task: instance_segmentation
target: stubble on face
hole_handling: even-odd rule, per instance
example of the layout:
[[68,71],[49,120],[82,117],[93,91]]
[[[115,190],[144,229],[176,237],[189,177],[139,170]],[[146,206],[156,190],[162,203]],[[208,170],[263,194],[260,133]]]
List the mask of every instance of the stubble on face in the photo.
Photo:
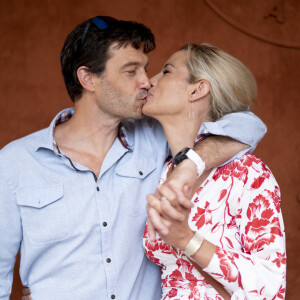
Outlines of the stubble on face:
[[[99,101],[99,105],[103,111],[116,117],[123,118],[132,118],[139,119],[143,117],[142,110],[143,105],[146,103],[147,89],[140,87],[141,78],[144,78],[145,74],[140,73],[145,71],[145,61],[148,62],[146,55],[140,50],[135,49],[128,45],[127,47],[118,49],[110,48],[110,58],[107,62],[106,69],[100,78],[101,101]],[[129,75],[131,68],[136,69],[136,75],[133,76]]]

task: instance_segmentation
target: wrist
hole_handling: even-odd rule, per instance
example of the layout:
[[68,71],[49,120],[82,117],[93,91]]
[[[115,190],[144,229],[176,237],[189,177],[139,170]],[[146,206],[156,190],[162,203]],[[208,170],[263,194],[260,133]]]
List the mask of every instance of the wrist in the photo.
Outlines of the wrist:
[[179,165],[184,161],[192,161],[194,164],[196,168],[197,172],[197,178],[199,178],[202,174],[205,169],[205,163],[198,154],[198,153],[193,150],[190,148],[187,147],[183,149],[174,156],[173,161],[174,167],[178,166]]
[[185,234],[183,239],[180,241],[176,247],[177,248],[181,250],[181,251],[185,251],[184,250],[187,246],[190,241],[194,236],[195,232],[193,231],[189,228],[189,231]]
[[191,238],[186,246],[183,250],[181,250],[187,257],[191,257],[197,253],[197,252],[201,247],[205,239],[204,238],[198,231],[194,231],[193,234],[192,238]]

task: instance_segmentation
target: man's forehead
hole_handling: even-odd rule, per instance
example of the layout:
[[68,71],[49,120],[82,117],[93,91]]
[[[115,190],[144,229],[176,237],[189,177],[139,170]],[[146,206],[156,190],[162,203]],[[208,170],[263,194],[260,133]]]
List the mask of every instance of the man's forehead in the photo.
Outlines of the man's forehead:
[[132,64],[142,65],[143,66],[148,64],[148,56],[144,53],[142,48],[138,49],[136,49],[129,44],[128,45],[119,47],[117,43],[115,43],[110,46],[109,51],[109,55],[110,57],[107,62],[111,64],[116,63],[120,66],[126,65],[131,63]]

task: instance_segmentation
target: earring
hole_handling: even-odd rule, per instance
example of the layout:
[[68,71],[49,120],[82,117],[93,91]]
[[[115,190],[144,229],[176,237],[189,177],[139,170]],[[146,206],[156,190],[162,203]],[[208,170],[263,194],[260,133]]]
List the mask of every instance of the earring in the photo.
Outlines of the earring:
[[193,117],[192,118],[194,119],[193,105],[193,101],[189,101],[189,118]]

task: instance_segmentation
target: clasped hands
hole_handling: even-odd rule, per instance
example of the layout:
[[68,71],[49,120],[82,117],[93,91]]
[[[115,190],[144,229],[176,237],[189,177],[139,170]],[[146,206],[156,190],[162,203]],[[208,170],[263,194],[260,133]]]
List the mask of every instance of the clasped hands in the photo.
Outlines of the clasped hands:
[[152,242],[156,239],[156,231],[166,243],[178,249],[184,250],[188,243],[194,235],[188,224],[188,217],[193,204],[190,200],[192,189],[197,179],[197,172],[193,165],[194,163],[187,160],[174,169],[172,173],[168,177],[166,182],[159,186],[154,194],[149,194],[147,197],[147,204],[148,220],[147,219],[148,232]]

